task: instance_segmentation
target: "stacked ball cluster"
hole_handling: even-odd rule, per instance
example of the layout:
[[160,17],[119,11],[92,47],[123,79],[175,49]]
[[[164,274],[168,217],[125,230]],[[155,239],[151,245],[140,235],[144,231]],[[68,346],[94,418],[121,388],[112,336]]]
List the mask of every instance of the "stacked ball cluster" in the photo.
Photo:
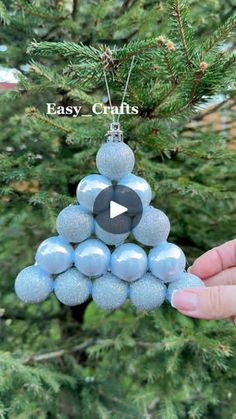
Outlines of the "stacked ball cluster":
[[[149,184],[142,178],[132,174],[135,161],[134,154],[128,145],[119,141],[109,141],[102,145],[97,154],[96,159],[97,167],[100,174],[89,175],[81,180],[77,188],[78,205],[71,205],[63,209],[57,217],[57,226],[58,236],[51,237],[42,242],[35,255],[35,264],[24,269],[18,274],[15,283],[15,290],[18,297],[26,303],[38,303],[44,301],[53,291],[59,301],[68,306],[74,306],[82,303],[91,297],[98,306],[108,310],[118,308],[129,298],[137,310],[149,310],[159,307],[166,298],[170,301],[174,291],[178,289],[204,286],[203,282],[195,276],[185,272],[186,260],[183,251],[177,246],[167,241],[170,230],[170,223],[168,217],[160,210],[150,205],[152,192]],[[111,194],[113,184],[123,185],[135,191],[140,198],[143,206],[143,212],[139,223],[133,227],[133,220],[125,213],[121,215],[123,223],[127,223],[127,233],[115,234],[106,231],[98,224],[98,217],[107,216],[106,209],[101,209],[101,214],[93,214],[94,203],[99,193],[108,187]],[[130,234],[138,244],[126,242]],[[148,254],[143,248],[151,248]],[[115,198],[111,195],[110,200]]]

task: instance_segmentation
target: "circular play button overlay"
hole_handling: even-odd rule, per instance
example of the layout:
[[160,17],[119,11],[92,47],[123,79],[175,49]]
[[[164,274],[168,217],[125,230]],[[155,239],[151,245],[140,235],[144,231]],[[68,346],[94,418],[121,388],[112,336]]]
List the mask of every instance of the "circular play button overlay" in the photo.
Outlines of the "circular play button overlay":
[[133,190],[128,187],[120,185],[110,186],[99,193],[95,201],[92,213],[97,214],[96,221],[102,229],[109,233],[118,234],[123,234],[128,232],[138,224],[142,216],[143,209],[142,202],[138,194]]

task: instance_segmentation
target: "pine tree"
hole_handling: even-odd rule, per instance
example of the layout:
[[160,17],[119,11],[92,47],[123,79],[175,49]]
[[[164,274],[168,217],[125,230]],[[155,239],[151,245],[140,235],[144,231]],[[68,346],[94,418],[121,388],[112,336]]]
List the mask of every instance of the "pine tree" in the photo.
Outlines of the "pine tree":
[[[111,122],[111,115],[73,117],[46,116],[46,103],[82,106],[84,115],[89,114],[93,104],[106,98],[104,70],[111,88],[113,104],[119,105],[131,60],[136,56],[126,101],[139,107],[139,116],[122,116],[121,121],[126,141],[136,154],[135,173],[147,178],[155,193],[154,205],[164,210],[171,219],[171,241],[183,248],[190,264],[202,252],[231,238],[235,221],[234,207],[236,166],[233,123],[235,104],[235,7],[232,1],[218,0],[205,2],[173,0],[164,1],[139,0],[107,1],[0,0],[1,35],[0,42],[8,48],[0,53],[0,64],[8,68],[16,68],[19,81],[17,88],[0,95],[1,116],[0,149],[0,228],[0,267],[1,273],[0,292],[0,418],[166,418],[217,418],[234,417],[236,409],[234,390],[236,379],[235,348],[235,329],[226,321],[214,322],[194,320],[180,315],[166,303],[158,310],[147,313],[136,313],[129,303],[113,312],[102,311],[90,301],[73,309],[60,305],[53,296],[41,305],[24,305],[14,295],[14,280],[20,269],[33,263],[35,251],[42,240],[56,234],[55,221],[59,210],[73,202],[78,181],[87,174],[96,172],[95,155]],[[217,124],[211,121],[216,112]]]

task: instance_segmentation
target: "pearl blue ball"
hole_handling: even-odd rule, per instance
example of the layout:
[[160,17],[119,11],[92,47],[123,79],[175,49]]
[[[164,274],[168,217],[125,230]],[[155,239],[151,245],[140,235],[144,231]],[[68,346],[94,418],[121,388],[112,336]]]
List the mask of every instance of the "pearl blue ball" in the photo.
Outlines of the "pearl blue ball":
[[[97,174],[93,174],[87,176],[80,181],[77,187],[77,199],[80,204],[87,209],[92,212],[93,212],[94,203],[99,193],[112,185],[111,181],[105,177]],[[112,188],[108,189],[108,194],[106,198],[106,202],[104,202],[104,206],[103,211],[109,207],[109,202],[113,197]]]
[[45,300],[49,296],[52,291],[53,287],[53,281],[49,274],[43,271],[37,266],[34,265],[24,268],[18,275],[15,282],[15,291],[19,299],[26,303],[39,303]]
[[205,287],[204,283],[201,279],[191,273],[183,272],[177,275],[174,281],[169,284],[167,294],[167,298],[171,303],[172,296],[174,291],[186,288],[192,288]]
[[141,219],[137,225],[132,231],[134,236],[136,240],[143,244],[147,246],[156,246],[161,242],[166,240],[169,234],[170,230],[170,223],[168,218],[164,212],[151,206],[147,206],[143,208],[143,213]]
[[106,273],[109,267],[111,254],[109,248],[103,243],[99,240],[95,239],[89,239],[78,245],[75,251],[75,265],[80,272],[90,277],[95,277],[100,276]]
[[174,244],[166,242],[162,242],[151,250],[148,257],[149,267],[153,275],[165,282],[170,282],[175,279],[176,275],[181,272],[185,269],[186,261],[185,256],[183,252],[179,247]]
[[57,230],[60,236],[64,238],[67,241],[73,243],[78,243],[85,240],[91,236],[93,232],[94,228],[94,223],[93,216],[86,210],[80,205],[70,205],[63,209],[59,214],[56,221]]
[[95,233],[97,237],[105,243],[109,245],[115,245],[115,246],[119,245],[125,241],[128,237],[130,233],[130,232],[125,233],[121,234],[116,234],[110,233],[104,230],[95,220]]
[[117,181],[121,179],[133,170],[135,162],[134,154],[131,148],[126,144],[122,142],[107,142],[102,145],[98,151],[96,158],[96,162],[98,171],[103,175],[112,180],[116,180]]
[[164,284],[150,273],[146,273],[142,278],[130,284],[129,295],[131,300],[134,305],[139,311],[144,310],[151,310],[160,306],[164,302],[166,293],[166,288]]
[[110,310],[115,309],[121,306],[125,301],[127,297],[128,289],[128,284],[116,277],[110,273],[108,273],[96,279],[93,284],[92,292],[92,296],[95,303],[100,307],[104,309]]
[[92,286],[92,282],[82,274],[75,268],[72,268],[57,276],[55,282],[54,291],[56,296],[58,300],[64,304],[69,306],[73,306],[81,304],[89,298]]
[[152,196],[152,193],[151,188],[147,181],[141,177],[135,175],[131,173],[130,173],[124,177],[119,181],[118,185],[121,185],[129,188],[133,190],[137,193],[141,200],[143,206],[148,205],[150,204]]
[[39,267],[49,273],[57,274],[67,270],[72,265],[74,257],[74,250],[72,246],[66,242],[66,240],[59,236],[55,236],[47,239],[42,242],[39,247],[36,253],[35,259]]
[[135,244],[130,243],[126,243],[116,248],[111,257],[111,262],[110,266],[111,268],[111,272],[118,277],[124,280],[129,282],[134,281],[143,276],[147,269],[147,256],[144,250],[139,246]]

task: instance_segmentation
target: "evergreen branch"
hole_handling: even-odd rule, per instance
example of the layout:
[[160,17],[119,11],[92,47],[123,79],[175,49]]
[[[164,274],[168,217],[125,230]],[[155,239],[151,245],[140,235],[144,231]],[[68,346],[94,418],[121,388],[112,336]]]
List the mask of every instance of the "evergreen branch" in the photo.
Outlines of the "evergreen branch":
[[236,26],[236,15],[234,15],[228,19],[226,23],[225,23],[214,33],[212,37],[206,41],[202,48],[203,54],[206,54],[210,52],[214,46],[225,40]]
[[38,17],[44,20],[53,20],[57,19],[58,20],[62,20],[66,19],[67,16],[63,15],[56,10],[51,7],[45,7],[41,5],[41,7],[35,7],[35,5],[24,2],[26,1],[19,0],[15,2],[16,4],[16,8],[20,9],[21,10],[25,13]]
[[187,63],[189,67],[192,67],[192,63],[189,56],[187,44],[184,30],[182,18],[181,13],[181,8],[179,0],[175,0],[174,12],[177,19],[178,26],[182,44],[185,57]]
[[44,115],[37,110],[36,108],[32,107],[30,108],[26,108],[26,110],[25,111],[27,115],[34,118],[38,120],[46,123],[54,127],[55,128],[60,130],[67,134],[69,134],[73,132],[73,129],[67,127],[62,123],[55,122],[55,118],[49,118],[48,116]]
[[32,41],[26,52],[30,54],[45,56],[53,56],[58,55],[64,57],[73,57],[79,59],[86,59],[95,61],[100,62],[101,51],[100,50],[90,46],[86,46],[81,43],[77,44],[73,42],[47,42],[49,41],[42,42]]
[[6,8],[6,7],[2,1],[0,1],[0,21],[4,22],[2,23],[8,25],[10,22],[10,20],[8,12]]

